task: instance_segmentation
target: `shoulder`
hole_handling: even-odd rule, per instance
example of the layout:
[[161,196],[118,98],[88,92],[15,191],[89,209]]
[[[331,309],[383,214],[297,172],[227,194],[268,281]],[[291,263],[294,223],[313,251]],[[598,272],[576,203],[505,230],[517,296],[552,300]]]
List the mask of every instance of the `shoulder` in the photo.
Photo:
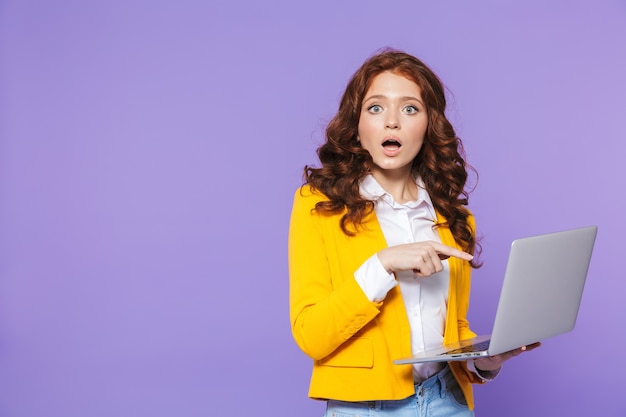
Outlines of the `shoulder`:
[[317,204],[330,201],[328,197],[320,191],[307,184],[300,187],[295,191],[292,210],[292,220],[302,220],[307,219],[306,221],[314,220],[318,222],[335,222],[345,214],[346,209],[335,211],[321,209]]
[[294,204],[298,203],[302,204],[315,206],[319,202],[323,201],[327,201],[330,199],[321,192],[307,184],[306,184],[296,189],[294,197]]
[[315,231],[320,232],[330,220],[334,218],[334,215],[317,210],[317,204],[321,202],[330,200],[326,196],[308,185],[304,185],[296,189],[293,199],[293,204],[291,213],[290,228],[292,232],[297,231],[294,235],[308,236],[307,239],[309,239]]
[[[465,208],[467,214],[466,221],[469,226],[473,229],[475,228],[475,219],[473,214],[471,210]],[[436,214],[438,222],[438,223],[443,224],[447,222],[447,220],[445,216],[437,210],[436,209]]]

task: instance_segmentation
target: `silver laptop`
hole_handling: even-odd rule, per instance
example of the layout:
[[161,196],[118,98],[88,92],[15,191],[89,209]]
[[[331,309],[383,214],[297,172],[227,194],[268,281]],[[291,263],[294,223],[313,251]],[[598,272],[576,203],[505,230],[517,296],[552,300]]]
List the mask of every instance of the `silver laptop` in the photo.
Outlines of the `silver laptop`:
[[492,333],[420,353],[410,357],[394,360],[395,364],[465,360],[478,357],[495,355],[550,338],[570,331],[574,328],[597,232],[597,225],[518,239],[512,243],[494,323]]

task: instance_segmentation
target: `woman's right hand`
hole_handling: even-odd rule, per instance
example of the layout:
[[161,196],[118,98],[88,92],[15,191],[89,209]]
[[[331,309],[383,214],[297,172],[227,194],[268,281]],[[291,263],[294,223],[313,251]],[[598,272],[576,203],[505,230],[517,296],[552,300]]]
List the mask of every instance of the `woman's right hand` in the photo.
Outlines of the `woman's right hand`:
[[410,243],[386,248],[377,253],[379,260],[384,268],[390,273],[408,270],[413,270],[417,276],[426,277],[442,271],[443,267],[442,261],[450,257],[456,257],[468,261],[473,259],[472,255],[449,246],[447,246],[435,241],[426,241],[422,242]]

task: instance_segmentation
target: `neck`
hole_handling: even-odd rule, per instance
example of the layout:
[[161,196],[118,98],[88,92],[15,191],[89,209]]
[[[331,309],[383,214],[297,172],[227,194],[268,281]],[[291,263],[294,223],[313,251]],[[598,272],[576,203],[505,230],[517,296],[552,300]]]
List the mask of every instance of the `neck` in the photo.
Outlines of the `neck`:
[[395,201],[401,204],[411,201],[417,200],[417,187],[414,179],[410,172],[406,174],[396,175],[375,171],[372,174],[381,187],[392,196]]

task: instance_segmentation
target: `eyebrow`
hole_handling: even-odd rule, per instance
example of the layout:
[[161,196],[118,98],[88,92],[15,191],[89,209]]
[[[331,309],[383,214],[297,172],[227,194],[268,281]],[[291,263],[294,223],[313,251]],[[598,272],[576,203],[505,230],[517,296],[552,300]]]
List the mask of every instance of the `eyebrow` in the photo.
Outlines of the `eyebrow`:
[[[417,101],[418,102],[423,105],[423,101],[420,99],[416,97],[412,96],[403,96],[399,98],[404,101],[411,100]],[[388,98],[384,95],[373,95],[364,99],[363,102],[365,102],[374,99],[386,99]]]

